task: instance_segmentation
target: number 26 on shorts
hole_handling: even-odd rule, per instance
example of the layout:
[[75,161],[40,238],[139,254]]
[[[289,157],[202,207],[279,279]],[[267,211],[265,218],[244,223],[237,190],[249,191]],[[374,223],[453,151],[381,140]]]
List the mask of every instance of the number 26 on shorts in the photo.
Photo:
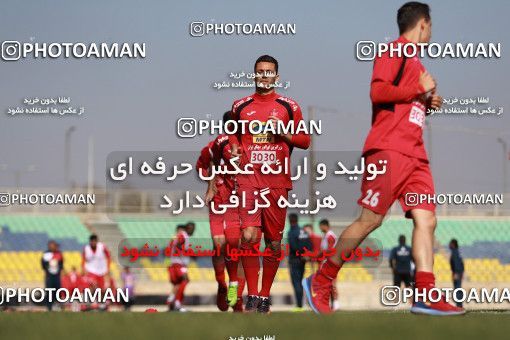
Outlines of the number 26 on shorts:
[[366,204],[372,207],[376,207],[378,205],[379,201],[379,197],[380,193],[379,192],[375,192],[374,194],[373,190],[369,189],[368,189],[366,193],[366,196],[363,198],[362,203]]

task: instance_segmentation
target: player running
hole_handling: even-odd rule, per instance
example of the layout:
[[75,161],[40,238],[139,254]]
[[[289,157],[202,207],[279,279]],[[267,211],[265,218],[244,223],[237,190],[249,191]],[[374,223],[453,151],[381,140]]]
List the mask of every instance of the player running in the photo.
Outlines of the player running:
[[[228,207],[224,213],[214,213],[210,206],[209,215],[210,227],[214,246],[221,248],[221,255],[217,256],[213,256],[213,266],[218,284],[217,301],[218,308],[222,311],[227,311],[229,306],[233,308],[234,312],[242,312],[242,293],[244,289],[244,275],[239,273],[240,267],[238,257],[230,258],[226,252],[227,250],[238,249],[240,238],[240,221],[238,208]],[[202,150],[201,155],[197,163],[197,170],[201,168],[204,173],[208,173],[210,165],[230,164],[231,152],[227,135],[221,135],[211,142]],[[220,176],[215,176],[209,183],[208,189],[206,193],[206,201],[213,203],[217,211],[221,204],[229,203],[230,196],[235,189],[235,180],[232,175],[222,175]],[[226,266],[229,279],[228,291],[226,287],[224,272]],[[230,115],[230,111],[224,113],[224,121],[228,120]],[[225,248],[228,243],[228,249]]]
[[[257,135],[252,135],[247,130],[245,134],[229,135],[233,156],[240,156],[240,168],[251,162],[254,171],[253,175],[237,175],[238,195],[247,199],[240,211],[242,233],[240,249],[244,251],[249,251],[259,247],[263,231],[266,246],[269,250],[270,256],[264,256],[263,261],[262,284],[259,292],[258,285],[260,264],[258,256],[243,256],[241,259],[244,270],[248,288],[248,296],[245,311],[266,313],[270,311],[269,295],[272,284],[279,266],[281,250],[281,242],[286,216],[286,209],[279,208],[277,202],[280,197],[288,198],[288,191],[292,189],[292,183],[290,177],[290,155],[293,147],[307,149],[310,143],[310,136],[304,133],[275,135],[262,133]],[[257,121],[263,125],[269,123],[275,125],[280,121],[285,124],[292,122],[296,126],[303,119],[300,107],[291,99],[280,95],[275,92],[274,85],[278,78],[278,61],[267,54],[258,58],[254,66],[256,77],[256,90],[254,94],[234,102],[232,109],[232,119],[239,121]],[[259,209],[253,214],[247,213],[255,208],[256,193],[266,188],[270,189],[266,197],[270,203],[270,207]],[[285,159],[288,159],[286,173],[263,175],[260,169],[264,163],[275,169],[275,164],[285,165]]]
[[[215,274],[215,278],[218,286],[217,291],[217,299],[216,303],[219,310],[224,311],[228,310],[227,297],[227,286],[225,280],[225,265],[224,256],[220,255],[218,256],[214,255],[212,258],[212,263]],[[224,237],[224,233],[223,216],[214,214],[209,210],[209,217],[210,231],[214,247],[219,246],[223,251],[225,242]],[[203,175],[209,176],[209,169],[212,162],[212,147],[215,141],[211,141],[202,149],[196,164],[196,168],[197,172],[202,171]]]
[[[187,273],[187,267],[190,261],[189,256],[180,255],[182,256],[172,256],[172,262],[168,269],[170,282],[172,283],[173,287],[171,294],[167,297],[167,303],[169,307],[169,311],[173,311],[186,312],[187,310],[182,307],[184,296],[184,292],[189,280]],[[194,224],[182,225],[183,224],[176,226],[176,234],[170,245],[171,245],[171,254],[178,254],[179,250],[183,250],[190,247],[189,238],[194,232]]]
[[[89,243],[84,248],[82,254],[82,271],[84,275],[84,279],[92,289],[98,289],[103,290],[106,288],[111,287],[110,272],[111,256],[110,252],[104,244],[98,240],[98,236],[96,234],[92,234],[89,238]],[[104,304],[100,304],[98,308],[105,310],[107,306]]]
[[[322,219],[319,223],[319,228],[323,234],[320,245],[321,253],[320,251],[319,257],[322,257],[324,252],[334,248],[336,244],[337,240],[337,236],[335,234],[332,230],[328,219]],[[338,295],[336,284],[336,279],[332,284],[332,289],[331,298],[334,312],[335,311],[339,310],[339,306]]]
[[[433,241],[436,224],[435,205],[426,201],[412,206],[405,203],[406,194],[434,194],[433,181],[422,137],[422,131],[425,119],[425,113],[428,108],[436,109],[441,107],[442,99],[436,92],[436,83],[433,77],[427,72],[418,58],[390,57],[388,52],[375,59],[370,94],[373,106],[372,126],[365,143],[363,154],[367,163],[374,163],[381,171],[383,160],[387,161],[385,174],[370,181],[364,176],[361,188],[362,193],[358,203],[362,208],[360,216],[342,232],[336,246],[336,255],[328,259],[315,274],[303,280],[303,285],[309,304],[316,313],[331,313],[330,299],[332,284],[343,264],[339,254],[352,251],[374,230],[380,226],[386,213],[395,200],[399,200],[407,218],[412,218],[414,225],[412,244],[412,252],[416,267],[415,289],[428,292],[435,287],[435,278],[433,272]],[[405,3],[398,11],[397,20],[401,36],[391,44],[428,43],[431,36],[431,21],[429,5],[417,2]],[[455,315],[465,313],[464,309],[453,306],[442,299],[437,302],[414,302],[410,312],[435,315]]]

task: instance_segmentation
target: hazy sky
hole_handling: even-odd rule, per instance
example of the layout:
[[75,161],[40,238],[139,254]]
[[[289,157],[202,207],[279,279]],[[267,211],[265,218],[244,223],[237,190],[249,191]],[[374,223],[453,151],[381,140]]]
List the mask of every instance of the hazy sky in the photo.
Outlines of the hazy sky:
[[[368,94],[372,63],[357,61],[354,56],[354,44],[360,40],[382,41],[397,37],[396,12],[402,1],[182,1],[177,4],[169,1],[91,1],[71,3],[67,1],[5,1],[0,2],[0,39],[45,42],[146,42],[148,56],[144,59],[125,60],[47,59],[0,62],[0,163],[8,166],[0,174],[0,186],[13,186],[14,172],[35,164],[37,171],[22,175],[23,186],[62,186],[64,182],[64,133],[72,125],[77,127],[72,136],[72,179],[84,184],[87,177],[87,139],[92,135],[95,142],[95,175],[97,184],[104,184],[105,160],[109,152],[123,150],[198,150],[208,141],[207,137],[182,140],[175,133],[176,120],[180,117],[206,118],[208,114],[218,118],[235,100],[251,93],[245,89],[213,89],[212,83],[227,80],[230,72],[250,71],[256,58],[262,54],[271,54],[279,60],[281,78],[291,82],[291,88],[281,92],[299,101],[306,119],[309,104],[333,108],[340,113],[322,113],[323,135],[317,139],[317,149],[336,151],[360,150],[370,125],[371,107]],[[437,116],[430,118],[433,140],[431,153],[437,192],[501,191],[503,158],[501,145],[496,140],[499,134],[510,144],[510,101],[508,83],[510,73],[508,16],[510,5],[509,1],[428,1],[432,8],[433,42],[501,42],[503,58],[489,60],[429,59],[422,62],[438,81],[438,91],[445,97],[489,96],[492,106],[503,106],[506,111],[501,117]],[[295,36],[210,36],[195,38],[189,35],[189,25],[192,21],[250,23],[296,23]],[[45,97],[70,96],[74,105],[86,107],[81,117],[10,117],[5,113],[8,107],[20,105],[24,97]]]

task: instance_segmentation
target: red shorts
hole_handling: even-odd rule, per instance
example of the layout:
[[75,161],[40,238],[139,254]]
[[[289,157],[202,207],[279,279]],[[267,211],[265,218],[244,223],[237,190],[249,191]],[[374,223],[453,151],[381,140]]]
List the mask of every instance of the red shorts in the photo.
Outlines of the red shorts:
[[[214,214],[209,208],[209,219],[211,235],[212,237],[226,234],[224,233],[225,229],[230,228],[240,228],[240,221],[239,212],[238,208],[227,208],[224,214]],[[218,190],[216,194],[213,199],[214,203],[218,210],[219,204],[228,204],[230,196],[232,192],[226,185],[222,185],[217,188]]]
[[240,208],[239,213],[241,220],[241,229],[249,227],[262,227],[262,231],[264,234],[264,238],[273,241],[281,241],[286,219],[286,209],[278,207],[278,199],[282,196],[288,198],[288,188],[271,188],[266,196],[270,204],[270,206],[266,208],[260,208],[253,214],[247,213],[255,208],[255,198],[258,198],[260,204],[263,203],[259,197],[259,195],[254,195],[255,190],[259,192],[263,189],[257,189],[253,187],[245,185],[240,185],[238,189],[238,193],[241,202],[242,198],[242,194],[244,191],[246,199],[244,208]]
[[175,263],[176,264],[171,264],[168,268],[169,278],[170,282],[175,285],[180,283],[184,281],[185,277],[185,275],[187,272],[187,267],[181,264]]
[[380,160],[387,160],[385,174],[379,174],[372,181],[366,178],[373,176],[369,173],[365,172],[362,183],[361,190],[361,196],[358,202],[359,205],[381,215],[385,215],[390,208],[394,201],[398,199],[404,212],[406,213],[406,217],[410,217],[409,212],[413,209],[422,209],[431,211],[435,211],[435,204],[431,202],[426,202],[420,203],[415,201],[417,195],[424,194],[434,195],[434,186],[429,164],[425,161],[390,150],[383,150],[365,154],[365,169],[370,162],[376,164],[378,170],[381,170],[384,164],[379,163]]
[[84,278],[84,280],[88,285],[89,287],[93,287],[101,289],[105,289],[105,275],[98,275],[91,273],[87,273]]

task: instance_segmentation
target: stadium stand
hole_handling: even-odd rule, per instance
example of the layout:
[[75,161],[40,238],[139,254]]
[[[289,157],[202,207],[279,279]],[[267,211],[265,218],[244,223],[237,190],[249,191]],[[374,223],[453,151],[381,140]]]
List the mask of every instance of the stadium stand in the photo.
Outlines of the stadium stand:
[[[90,233],[77,216],[43,216],[5,215],[0,217],[0,264],[0,282],[22,283],[27,282],[43,282],[44,276],[40,263],[42,253],[47,247],[48,240],[53,239],[59,243],[64,255],[64,269],[69,270],[73,267],[81,268],[81,250],[88,241]],[[119,278],[119,269],[116,263],[112,263],[111,271],[114,278]]]
[[[69,269],[73,266],[80,267],[80,251],[87,242],[90,232],[77,216],[67,215],[48,216],[44,215],[2,215],[0,219],[0,282],[42,282],[43,274],[40,268],[40,256],[50,238],[58,241],[65,256],[65,268]],[[505,220],[474,218],[465,219],[455,218],[439,218],[436,234],[438,245],[435,257],[435,274],[439,282],[451,282],[451,276],[447,246],[451,238],[456,238],[459,242],[465,263],[467,281],[479,283],[500,282],[510,282],[510,241],[509,224]],[[146,239],[157,240],[160,245],[165,245],[174,234],[176,224],[189,222],[190,218],[178,218],[169,220],[121,217],[115,220],[119,232],[127,239]],[[404,233],[410,241],[412,229],[411,221],[400,218],[390,218],[370,236],[382,247],[385,258],[381,265],[381,269],[385,269],[389,250],[395,245],[399,235]],[[351,263],[345,266],[351,269],[340,271],[339,282],[370,282],[375,279],[378,268],[364,268]],[[157,282],[167,282],[168,278],[166,267],[170,259],[166,258],[159,258],[154,261],[144,259],[140,262],[148,279]],[[189,274],[192,281],[214,281],[214,274],[210,267],[210,260],[202,258],[190,265]],[[192,239],[206,247],[211,245],[207,219],[194,219],[196,229]],[[278,271],[277,282],[289,281],[288,269]],[[114,278],[118,278],[119,265],[113,262],[112,271]],[[307,274],[312,269],[307,266]]]

